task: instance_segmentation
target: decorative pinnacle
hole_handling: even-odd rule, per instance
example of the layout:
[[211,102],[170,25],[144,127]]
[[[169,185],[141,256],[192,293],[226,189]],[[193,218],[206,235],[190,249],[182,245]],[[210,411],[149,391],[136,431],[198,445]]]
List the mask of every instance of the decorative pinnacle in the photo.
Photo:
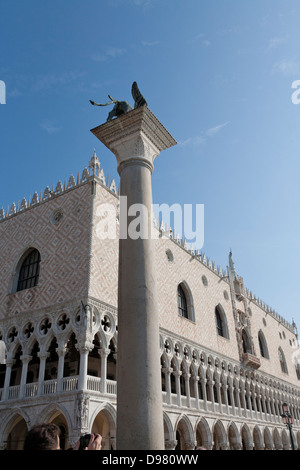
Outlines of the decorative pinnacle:
[[89,163],[89,167],[90,173],[92,170],[93,175],[95,175],[96,174],[96,170],[100,171],[100,163],[98,157],[97,158],[95,147],[94,149],[94,153]]

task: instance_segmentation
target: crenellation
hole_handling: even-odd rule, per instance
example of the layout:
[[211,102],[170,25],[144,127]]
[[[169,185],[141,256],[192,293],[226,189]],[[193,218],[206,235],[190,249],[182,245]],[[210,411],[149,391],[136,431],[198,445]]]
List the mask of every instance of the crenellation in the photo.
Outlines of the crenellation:
[[80,174],[78,171],[77,182],[73,174],[71,174],[68,180],[68,184],[64,179],[64,184],[59,180],[54,188],[54,184],[51,191],[49,185],[43,190],[40,191],[40,196],[36,190],[32,197],[29,194],[28,200],[24,196],[21,201],[21,204],[13,202],[11,206],[8,205],[6,212],[2,207],[0,210],[0,222],[25,210],[49,200],[51,197],[60,195],[67,191],[76,187],[88,181],[89,178],[93,176],[98,176],[100,182],[116,195],[118,195],[118,191],[115,180],[113,178],[109,186],[109,177],[105,183],[105,177],[103,169],[100,170],[100,164],[95,152],[89,164],[89,169],[85,166],[80,179]]
[[33,196],[30,204],[31,206],[35,205],[39,203],[39,197],[37,192],[35,192]]
[[73,174],[71,174],[68,181],[67,189],[68,189],[72,188],[76,186],[76,182],[74,177]]
[[110,184],[109,189],[117,195],[118,194],[116,184],[114,179],[113,178]]
[[46,200],[50,198],[51,196],[51,191],[49,187],[50,186],[47,186],[44,191],[42,198],[42,200]]
[[16,206],[14,202],[11,207],[8,216],[9,214],[9,216],[14,214],[16,211]]
[[98,177],[100,181],[104,186],[105,184],[105,176],[104,171],[105,170],[101,169],[98,174]]
[[63,192],[63,186],[60,180],[59,180],[56,186],[55,191],[56,194],[59,194]]
[[82,173],[81,180],[80,178],[80,183],[87,181],[87,180],[90,175],[88,170],[87,167],[85,167]]

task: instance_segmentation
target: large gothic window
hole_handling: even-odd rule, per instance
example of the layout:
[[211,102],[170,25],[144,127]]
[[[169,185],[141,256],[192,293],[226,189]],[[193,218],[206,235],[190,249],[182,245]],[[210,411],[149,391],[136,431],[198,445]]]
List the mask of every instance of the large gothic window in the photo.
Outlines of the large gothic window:
[[242,335],[242,343],[243,353],[248,353],[253,354],[251,341],[248,332],[244,329],[243,328]]
[[18,280],[17,291],[19,291],[33,287],[38,284],[40,268],[40,262],[41,260],[39,251],[33,248],[27,255],[24,260],[20,268]]
[[258,334],[258,338],[260,351],[261,356],[265,358],[269,359],[269,354],[265,337],[263,332],[260,330]]
[[300,364],[297,362],[295,365],[296,375],[298,380],[300,380]]
[[229,339],[229,335],[227,321],[225,313],[223,309],[220,304],[215,308],[215,318],[217,334],[228,339]]
[[178,311],[179,315],[184,317],[188,319],[188,315],[187,302],[186,296],[181,284],[179,286],[178,284],[178,289],[177,294],[178,292]]
[[224,332],[222,319],[219,311],[218,308],[215,309],[216,325],[218,335],[223,336],[224,336]]
[[177,290],[177,296],[178,314],[183,317],[193,321],[195,321],[194,316],[194,311],[192,295],[190,290],[186,282],[184,281],[178,285]]

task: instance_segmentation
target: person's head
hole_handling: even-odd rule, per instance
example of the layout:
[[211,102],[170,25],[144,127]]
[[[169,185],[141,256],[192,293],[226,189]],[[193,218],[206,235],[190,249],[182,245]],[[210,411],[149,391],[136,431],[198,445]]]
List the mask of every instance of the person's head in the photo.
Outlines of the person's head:
[[36,425],[30,429],[25,439],[23,450],[60,450],[60,440],[59,438],[60,434],[60,429],[56,424],[52,423],[45,424],[44,423]]

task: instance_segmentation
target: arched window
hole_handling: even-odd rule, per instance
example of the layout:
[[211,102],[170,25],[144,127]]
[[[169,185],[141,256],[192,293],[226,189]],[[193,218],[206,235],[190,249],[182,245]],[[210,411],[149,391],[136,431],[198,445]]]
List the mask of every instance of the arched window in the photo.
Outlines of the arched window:
[[194,318],[194,311],[192,295],[188,286],[186,282],[182,282],[178,285],[177,290],[177,294],[178,314],[181,316],[190,320],[195,321]]
[[184,316],[182,317],[188,318],[187,300],[186,297],[185,293],[182,287],[182,284],[179,284],[178,287],[177,291],[178,295],[178,311],[179,315]]
[[263,332],[260,330],[258,334],[258,338],[260,351],[261,356],[265,358],[269,359],[269,354],[265,337]]
[[244,329],[243,328],[242,335],[242,341],[243,353],[248,353],[252,354],[253,353],[252,348],[252,346],[250,338],[248,332]]
[[216,324],[218,335],[223,336],[224,336],[223,327],[223,325],[220,313],[217,307],[215,310]]
[[215,317],[217,333],[220,336],[227,338],[229,338],[226,316],[224,311],[223,310],[220,305],[219,305],[215,307]]
[[17,291],[19,291],[33,287],[38,284],[40,268],[40,262],[41,260],[39,251],[35,249],[31,249],[28,253],[23,262],[20,268],[17,287]]
[[282,372],[288,374],[288,371],[286,362],[284,354],[281,348],[279,348],[278,351],[279,359]]
[[297,362],[295,365],[296,375],[298,380],[300,380],[300,364]]

